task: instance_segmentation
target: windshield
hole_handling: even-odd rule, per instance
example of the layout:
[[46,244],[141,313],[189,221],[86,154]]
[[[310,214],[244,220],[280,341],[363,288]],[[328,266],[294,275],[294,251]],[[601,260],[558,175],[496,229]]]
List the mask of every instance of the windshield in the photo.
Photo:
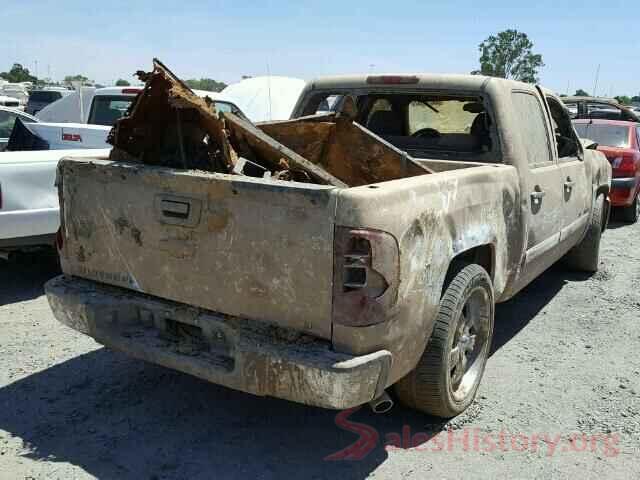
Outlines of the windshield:
[[118,119],[125,115],[128,108],[136,96],[112,95],[114,96],[100,95],[94,97],[89,118],[88,123],[98,125],[113,126]]
[[603,146],[623,148],[628,148],[630,136],[629,131],[629,127],[617,125],[594,124],[586,123],[578,123],[574,125],[579,137],[582,138],[591,140]]

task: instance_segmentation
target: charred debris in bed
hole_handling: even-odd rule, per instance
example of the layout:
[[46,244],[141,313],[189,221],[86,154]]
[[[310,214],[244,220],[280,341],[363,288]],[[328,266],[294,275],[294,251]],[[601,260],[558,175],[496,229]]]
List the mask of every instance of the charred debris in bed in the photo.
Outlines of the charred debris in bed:
[[141,162],[146,164],[290,181],[294,181],[336,186],[342,188],[364,185],[411,176],[432,173],[405,153],[397,149],[354,121],[356,108],[355,101],[349,96],[337,113],[298,118],[294,120],[264,123],[257,126],[239,115],[217,111],[213,99],[198,96],[158,60],[154,59],[152,72],[137,72],[138,77],[146,84],[124,117],[117,121],[107,140],[114,147],[110,156],[111,160]]

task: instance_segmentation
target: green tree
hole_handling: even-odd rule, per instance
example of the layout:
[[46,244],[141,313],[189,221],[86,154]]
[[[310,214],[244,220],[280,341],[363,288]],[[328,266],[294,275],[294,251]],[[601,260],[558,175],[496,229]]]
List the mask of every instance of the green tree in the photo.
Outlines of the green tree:
[[624,95],[620,95],[622,96],[618,96],[614,97],[617,102],[623,105],[631,105],[632,101],[631,97]]
[[124,86],[122,87],[130,86],[130,82],[124,79],[119,79],[115,82],[115,86]]
[[8,81],[12,83],[29,82],[37,83],[38,79],[34,76],[30,74],[29,70],[18,63],[14,63],[12,67],[8,72],[4,72],[0,73],[0,78]]
[[537,83],[539,71],[544,65],[541,55],[532,53],[533,44],[526,34],[515,30],[510,29],[488,37],[479,45],[480,59],[480,69],[471,73],[510,79],[513,79],[530,83]]
[[215,92],[220,92],[228,85],[223,82],[219,82],[209,78],[202,78],[198,80],[196,79],[189,79],[184,81],[190,88],[200,90],[210,91]]
[[574,95],[575,96],[582,96],[586,97],[590,96],[589,93],[582,89],[577,89]]
[[90,80],[85,76],[78,74],[76,75],[69,75],[64,77],[64,83],[70,85],[74,82],[81,82],[82,85],[92,84],[94,82]]
[[636,96],[633,96],[631,99],[632,103],[640,103],[640,95]]

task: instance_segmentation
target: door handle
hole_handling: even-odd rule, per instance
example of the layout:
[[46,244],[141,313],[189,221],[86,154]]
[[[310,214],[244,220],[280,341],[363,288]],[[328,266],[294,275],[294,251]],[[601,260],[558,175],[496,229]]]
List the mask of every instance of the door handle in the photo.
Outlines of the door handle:
[[575,183],[575,182],[571,180],[571,177],[567,177],[566,182],[565,180],[564,185],[565,189],[570,190],[574,187]]
[[546,193],[539,188],[539,186],[536,186],[534,191],[529,195],[531,195],[532,203],[533,205],[537,206],[541,205],[542,199],[545,195]]

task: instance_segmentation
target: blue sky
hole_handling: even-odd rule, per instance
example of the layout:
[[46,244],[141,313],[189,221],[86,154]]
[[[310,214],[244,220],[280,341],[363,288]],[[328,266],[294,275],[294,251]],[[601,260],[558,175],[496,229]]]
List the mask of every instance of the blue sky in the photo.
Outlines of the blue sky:
[[586,0],[569,2],[545,0],[518,2],[499,0],[470,1],[464,0],[408,2],[402,1],[274,1],[252,2],[248,0],[187,2],[158,0],[89,2],[71,0],[65,1],[3,0],[0,11],[0,72],[8,69],[13,62],[21,62],[34,71],[37,60],[40,77],[50,72],[53,78],[61,78],[68,74],[82,73],[101,83],[110,83],[119,78],[130,78],[134,70],[149,68],[152,57],[157,56],[183,78],[210,77],[230,83],[239,80],[242,75],[278,74],[303,78],[340,73],[424,71],[466,73],[478,67],[478,44],[489,35],[508,28],[515,28],[528,34],[547,65],[541,72],[542,84],[560,92],[582,88],[592,93],[596,68],[601,63],[598,95],[638,94],[640,90],[640,3],[636,0]]

